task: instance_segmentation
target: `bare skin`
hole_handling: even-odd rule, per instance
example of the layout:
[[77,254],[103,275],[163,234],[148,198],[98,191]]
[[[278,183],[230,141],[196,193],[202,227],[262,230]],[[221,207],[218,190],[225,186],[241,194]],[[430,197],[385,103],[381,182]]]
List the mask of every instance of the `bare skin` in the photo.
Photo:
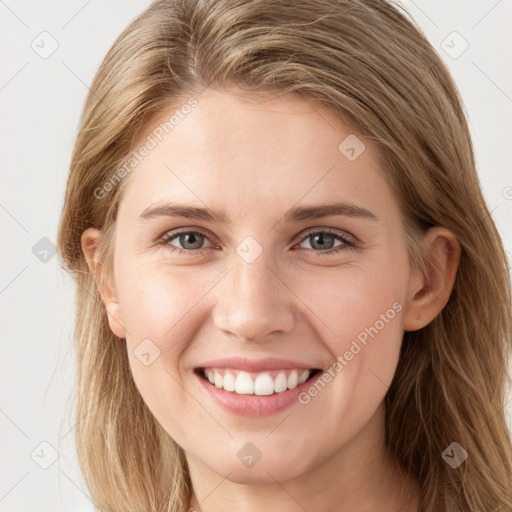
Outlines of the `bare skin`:
[[[157,420],[185,452],[194,489],[190,506],[203,512],[230,510],[250,511],[418,512],[418,484],[394,463],[384,443],[384,398],[395,372],[404,331],[421,329],[440,313],[450,297],[461,250],[453,234],[443,227],[432,228],[425,236],[423,247],[439,262],[439,272],[425,275],[410,266],[397,200],[387,182],[375,146],[360,137],[366,148],[352,161],[338,147],[352,131],[332,112],[292,95],[266,102],[246,102],[226,92],[208,89],[196,98],[199,104],[145,156],[129,176],[120,204],[115,234],[114,271],[111,281],[100,280],[100,264],[95,246],[102,233],[92,227],[82,235],[82,247],[97,282],[113,333],[126,341],[133,376],[140,393]],[[368,327],[379,325],[378,331],[308,404],[295,403],[284,411],[264,417],[249,417],[227,411],[205,394],[193,370],[207,360],[232,354],[260,360],[264,356],[292,359],[326,370],[350,349],[354,340]],[[358,216],[328,216],[299,220],[285,220],[289,208],[329,204],[344,201],[371,211],[377,219]],[[222,211],[227,218],[222,221],[159,216],[139,217],[148,208],[166,201]],[[148,337],[161,353],[146,367],[133,352]],[[252,468],[242,464],[236,453],[250,441],[263,454]],[[237,253],[237,247],[250,235],[262,252],[250,264]],[[174,108],[152,120],[133,146],[139,148],[162,120],[168,120]],[[164,233],[200,232],[191,243],[179,235],[159,243]],[[324,232],[323,247],[319,248],[317,232]],[[339,235],[356,244],[352,248]]]

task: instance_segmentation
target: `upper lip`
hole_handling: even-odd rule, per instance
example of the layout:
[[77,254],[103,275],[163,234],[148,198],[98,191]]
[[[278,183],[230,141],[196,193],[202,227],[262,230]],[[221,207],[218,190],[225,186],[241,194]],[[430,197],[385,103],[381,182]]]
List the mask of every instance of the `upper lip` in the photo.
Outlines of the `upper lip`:
[[255,360],[242,357],[227,357],[204,362],[197,368],[227,368],[253,372],[270,371],[284,369],[315,369],[318,368],[308,363],[304,363],[292,360],[267,357]]

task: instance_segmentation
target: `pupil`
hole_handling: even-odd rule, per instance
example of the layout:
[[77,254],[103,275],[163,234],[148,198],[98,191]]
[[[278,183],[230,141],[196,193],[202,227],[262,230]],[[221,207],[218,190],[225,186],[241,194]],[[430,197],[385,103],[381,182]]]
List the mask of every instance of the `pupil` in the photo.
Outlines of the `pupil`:
[[[322,233],[314,235],[313,236],[314,242],[313,247],[316,243],[320,249],[325,249],[326,247],[325,239],[331,239],[331,241],[333,237],[329,235],[326,235]],[[316,241],[319,240],[319,242]]]
[[[200,242],[199,237],[192,233],[190,234],[186,234],[182,235],[182,239],[181,241],[182,245],[186,247],[186,243],[190,243],[194,244],[194,240],[197,246],[198,241],[200,246]],[[196,247],[192,247],[193,249],[198,248]]]

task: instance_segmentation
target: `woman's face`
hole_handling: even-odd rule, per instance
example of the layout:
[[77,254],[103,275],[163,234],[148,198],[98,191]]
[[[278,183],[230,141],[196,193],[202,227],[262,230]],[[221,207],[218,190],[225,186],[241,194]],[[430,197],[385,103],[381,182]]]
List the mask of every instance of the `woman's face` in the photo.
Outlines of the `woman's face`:
[[[269,102],[248,102],[226,93],[207,89],[169,123],[175,109],[162,112],[133,146],[139,161],[124,179],[128,180],[119,206],[115,237],[113,298],[105,297],[111,328],[121,338],[125,338],[133,376],[140,393],[157,420],[195,463],[238,482],[280,481],[310,471],[347,446],[382,410],[383,400],[396,369],[407,313],[407,302],[414,288],[397,201],[385,179],[375,146],[352,133],[333,112],[292,94]],[[306,369],[323,371],[295,387]],[[214,384],[200,375],[207,367]],[[197,213],[176,215],[183,208]]]

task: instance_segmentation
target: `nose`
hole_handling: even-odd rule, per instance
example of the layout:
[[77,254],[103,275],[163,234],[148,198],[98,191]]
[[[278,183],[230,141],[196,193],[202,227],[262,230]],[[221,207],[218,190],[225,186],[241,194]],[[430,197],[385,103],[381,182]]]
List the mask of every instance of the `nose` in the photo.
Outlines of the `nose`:
[[237,255],[233,259],[233,267],[216,291],[216,303],[213,313],[213,320],[216,327],[220,330],[234,338],[254,342],[263,342],[275,337],[289,333],[293,330],[297,311],[294,301],[298,300],[282,276],[270,266],[265,252],[257,259],[249,264]]

